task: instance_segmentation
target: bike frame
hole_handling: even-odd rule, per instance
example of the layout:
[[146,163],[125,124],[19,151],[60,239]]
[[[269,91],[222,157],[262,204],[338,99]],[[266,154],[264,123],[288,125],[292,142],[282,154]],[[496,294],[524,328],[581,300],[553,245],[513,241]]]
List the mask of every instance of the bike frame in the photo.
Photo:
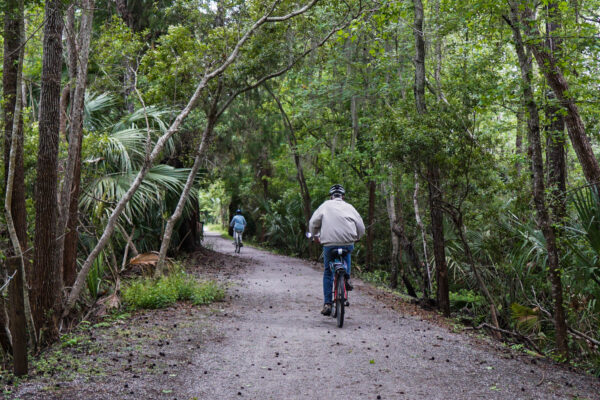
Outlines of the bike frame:
[[[336,249],[332,252],[333,256],[333,260],[331,261],[329,266],[333,274],[333,299],[334,303],[338,296],[338,291],[337,293],[338,285],[338,278],[340,273],[347,274],[347,267],[344,259],[343,258],[343,253],[340,253],[340,249]],[[344,284],[344,287],[342,295],[343,302],[346,302],[348,298],[348,294]]]
[[[337,287],[338,289],[338,278],[341,273],[347,274],[347,271],[344,265],[336,265],[338,266],[334,269],[332,266],[332,272],[334,273],[333,288],[333,298],[334,300],[338,298]],[[343,299],[345,301],[347,301],[348,297],[347,291],[345,287],[344,288],[344,293],[342,293]]]

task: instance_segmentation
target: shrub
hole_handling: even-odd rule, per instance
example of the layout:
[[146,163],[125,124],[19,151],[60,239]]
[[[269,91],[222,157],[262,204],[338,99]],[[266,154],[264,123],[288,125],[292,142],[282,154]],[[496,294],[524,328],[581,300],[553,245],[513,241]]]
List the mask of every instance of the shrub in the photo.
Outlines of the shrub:
[[123,300],[131,309],[156,309],[168,307],[178,301],[189,301],[196,305],[207,304],[216,301],[222,300],[224,296],[224,290],[217,283],[210,281],[199,282],[193,277],[182,271],[175,271],[166,276],[161,277],[157,279],[151,278],[138,278],[128,283],[123,290]]

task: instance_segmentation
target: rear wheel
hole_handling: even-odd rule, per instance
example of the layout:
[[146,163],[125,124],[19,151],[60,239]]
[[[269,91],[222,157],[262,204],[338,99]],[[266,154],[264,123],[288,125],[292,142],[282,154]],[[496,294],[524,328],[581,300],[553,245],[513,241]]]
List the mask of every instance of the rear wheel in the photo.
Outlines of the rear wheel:
[[235,236],[235,253],[240,253],[240,235],[236,233]]
[[337,281],[337,294],[335,300],[337,311],[337,325],[339,328],[343,327],[345,307],[345,278],[343,274],[339,274]]
[[338,309],[337,305],[336,296],[337,291],[336,290],[337,288],[335,278],[334,279],[334,286],[333,288],[334,290],[332,295],[333,299],[331,316],[334,318],[336,318]]

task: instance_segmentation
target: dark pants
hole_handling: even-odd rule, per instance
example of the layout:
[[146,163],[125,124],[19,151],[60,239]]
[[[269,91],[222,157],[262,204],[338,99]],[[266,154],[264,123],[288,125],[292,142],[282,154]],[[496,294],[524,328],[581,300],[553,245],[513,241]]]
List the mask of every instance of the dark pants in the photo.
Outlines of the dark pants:
[[350,275],[351,267],[351,253],[354,249],[354,245],[348,245],[344,246],[323,246],[324,271],[323,280],[323,284],[324,304],[332,304],[333,274],[329,266],[329,262],[335,258],[335,255],[331,253],[333,249],[343,248],[347,250],[347,254],[345,255],[344,259],[346,266],[347,274]]

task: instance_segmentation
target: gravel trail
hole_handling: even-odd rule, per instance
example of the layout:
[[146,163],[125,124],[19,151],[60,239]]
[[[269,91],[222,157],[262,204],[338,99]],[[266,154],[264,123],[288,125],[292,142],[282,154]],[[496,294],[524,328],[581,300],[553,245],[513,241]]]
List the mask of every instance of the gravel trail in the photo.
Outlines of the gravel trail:
[[5,398],[24,400],[111,399],[128,400],[151,399],[171,400],[256,399],[412,399],[600,399],[600,380],[570,371],[567,367],[511,350],[485,338],[453,332],[447,324],[429,321],[433,315],[396,303],[390,296],[355,279],[343,328],[337,328],[333,318],[320,315],[322,299],[322,267],[308,261],[276,255],[246,246],[239,255],[234,255],[232,242],[208,233],[205,244],[220,254],[205,249],[193,255],[190,270],[199,275],[212,277],[227,285],[227,302],[198,307],[183,303],[161,310],[141,310],[122,320],[96,324],[93,328],[77,330],[41,355],[34,374],[16,385],[12,380],[0,379]]
[[[220,340],[209,342],[192,357],[195,368],[186,374],[187,387],[181,393],[190,398],[207,399],[325,399],[330,398],[373,399],[600,399],[600,380],[581,375],[547,361],[496,348],[470,337],[412,316],[403,315],[368,295],[364,284],[356,279],[343,329],[336,328],[335,319],[319,315],[322,298],[322,273],[310,262],[272,254],[246,246],[239,256],[251,261],[229,292],[233,298],[230,309],[213,320]],[[206,240],[215,251],[233,253],[232,242],[209,234]]]

